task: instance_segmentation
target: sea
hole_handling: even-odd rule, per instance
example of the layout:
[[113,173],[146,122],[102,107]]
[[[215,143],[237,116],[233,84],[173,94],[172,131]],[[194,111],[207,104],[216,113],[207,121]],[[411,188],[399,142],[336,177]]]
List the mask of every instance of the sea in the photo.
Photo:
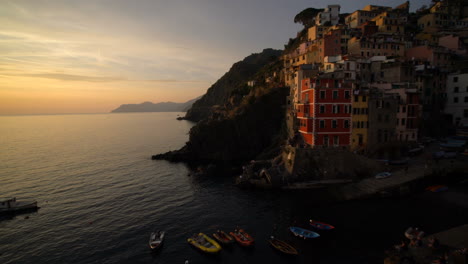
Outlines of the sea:
[[[123,113],[115,114],[39,115],[0,116],[0,197],[15,197],[19,200],[37,200],[40,207],[36,212],[0,217],[0,263],[154,263],[183,264],[187,260],[192,263],[382,263],[384,251],[402,240],[405,228],[415,225],[430,234],[468,222],[468,201],[466,185],[450,186],[449,192],[439,193],[421,192],[408,197],[341,202],[335,202],[319,191],[303,192],[283,192],[268,190],[246,190],[237,188],[231,175],[190,176],[190,169],[184,164],[150,159],[151,155],[181,148],[188,139],[188,133],[194,122],[175,120],[185,113]],[[200,232],[210,235],[217,230],[231,231],[238,227],[243,228],[255,238],[255,245],[248,249],[235,244],[225,247],[218,255],[208,255],[187,244],[187,238]],[[335,230],[317,232],[322,236],[308,241],[294,236],[287,230],[291,225],[310,229],[309,218],[329,223],[335,226]],[[274,250],[267,242],[272,235],[297,247],[300,254],[295,257],[286,256]],[[147,247],[150,233],[156,230],[166,231],[166,239],[162,248],[153,252]]]

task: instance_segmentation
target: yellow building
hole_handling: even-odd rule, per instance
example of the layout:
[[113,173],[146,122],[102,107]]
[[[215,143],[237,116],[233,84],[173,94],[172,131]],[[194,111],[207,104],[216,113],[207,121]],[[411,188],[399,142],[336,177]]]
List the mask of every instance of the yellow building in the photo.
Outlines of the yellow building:
[[359,94],[355,94],[353,98],[352,105],[352,124],[351,147],[351,151],[364,151],[367,146],[368,138],[369,119],[368,116],[369,111],[368,104],[369,98],[368,94],[361,91]]
[[390,12],[386,11],[388,12],[384,12],[373,18],[369,21],[374,21],[375,23],[378,27],[378,31],[381,32],[392,33],[396,33],[403,34],[405,25],[407,22],[407,17],[403,16],[398,13],[394,13]]

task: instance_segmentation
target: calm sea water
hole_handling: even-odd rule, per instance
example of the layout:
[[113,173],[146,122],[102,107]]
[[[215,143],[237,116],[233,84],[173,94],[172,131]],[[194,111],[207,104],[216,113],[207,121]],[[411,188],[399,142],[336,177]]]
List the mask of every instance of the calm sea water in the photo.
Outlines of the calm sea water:
[[[468,222],[466,214],[467,204],[466,187],[441,194],[425,194],[397,200],[374,200],[339,203],[331,203],[319,194],[305,196],[297,193],[279,194],[275,192],[238,190],[229,177],[203,178],[190,177],[186,165],[152,160],[150,155],[180,148],[188,139],[188,132],[193,123],[174,120],[180,113],[137,113],[127,114],[63,115],[35,116],[0,116],[0,197],[14,196],[19,199],[36,199],[41,207],[38,212],[0,219],[0,263],[183,263],[187,259],[194,263],[380,263],[383,250],[400,239],[403,231],[408,225],[419,225],[430,233]],[[208,256],[189,246],[186,239],[194,233],[203,232],[211,235],[217,229],[232,230],[237,226],[245,227],[256,239],[255,248],[248,249],[233,245],[224,249],[218,256]],[[313,241],[306,241],[293,237],[286,229],[292,224],[305,227],[311,217],[334,224],[338,228]],[[298,247],[301,253],[298,257],[290,258],[275,252],[265,240],[272,234]],[[167,238],[162,249],[154,254],[147,245],[150,232],[157,229],[166,230]]]

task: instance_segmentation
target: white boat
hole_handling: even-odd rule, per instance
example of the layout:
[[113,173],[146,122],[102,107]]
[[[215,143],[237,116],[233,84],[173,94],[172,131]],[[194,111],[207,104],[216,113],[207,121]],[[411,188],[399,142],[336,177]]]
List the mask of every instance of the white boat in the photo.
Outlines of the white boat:
[[0,198],[0,214],[7,213],[13,213],[26,210],[31,210],[38,209],[37,202],[38,201],[17,201],[15,196],[12,198]]
[[158,248],[161,247],[164,239],[165,233],[164,231],[155,231],[157,232],[152,232],[150,236],[149,243],[150,248],[153,249],[153,250]]

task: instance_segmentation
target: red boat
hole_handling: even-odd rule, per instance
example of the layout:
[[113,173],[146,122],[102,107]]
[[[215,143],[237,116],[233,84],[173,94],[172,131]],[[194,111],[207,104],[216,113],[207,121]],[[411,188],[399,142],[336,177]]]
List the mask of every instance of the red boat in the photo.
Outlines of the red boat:
[[228,233],[235,238],[234,239],[241,245],[244,246],[250,246],[254,244],[254,239],[246,232],[242,229],[237,229],[233,232]]
[[335,227],[331,225],[326,223],[313,220],[310,220],[310,225],[311,225],[316,228],[318,229],[325,230],[330,230],[335,228]]
[[219,230],[214,233],[213,232],[213,237],[220,242],[224,244],[229,244],[235,241],[234,240],[234,239],[223,231],[222,231]]

